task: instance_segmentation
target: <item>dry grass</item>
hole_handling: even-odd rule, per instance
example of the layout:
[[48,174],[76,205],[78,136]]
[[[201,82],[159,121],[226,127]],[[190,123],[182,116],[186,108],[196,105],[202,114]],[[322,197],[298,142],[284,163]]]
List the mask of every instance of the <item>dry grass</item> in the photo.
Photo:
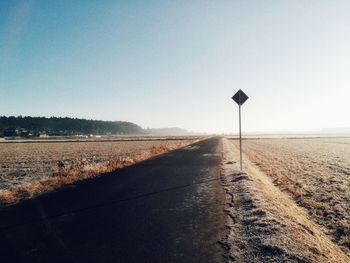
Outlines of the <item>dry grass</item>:
[[229,261],[244,262],[350,262],[350,258],[325,234],[325,229],[311,220],[305,210],[297,205],[290,196],[275,186],[270,178],[263,173],[252,163],[246,158],[244,162],[246,175],[237,173],[238,166],[232,160],[237,161],[238,151],[229,142],[224,141],[223,177],[228,199],[227,213],[229,217],[229,233],[226,240],[229,251]]
[[137,163],[160,154],[168,152],[177,148],[185,146],[194,142],[194,140],[173,140],[169,141],[115,142],[80,142],[70,143],[66,142],[58,143],[26,143],[2,144],[0,151],[1,160],[0,173],[0,205],[8,205],[61,187],[65,185],[73,183],[77,181],[95,177],[108,172]]
[[307,209],[310,217],[316,222],[326,228],[326,231],[339,246],[350,256],[350,139],[334,139],[272,139],[248,140],[244,141],[244,153],[259,169],[270,177],[275,185],[280,189],[293,197],[297,204]]

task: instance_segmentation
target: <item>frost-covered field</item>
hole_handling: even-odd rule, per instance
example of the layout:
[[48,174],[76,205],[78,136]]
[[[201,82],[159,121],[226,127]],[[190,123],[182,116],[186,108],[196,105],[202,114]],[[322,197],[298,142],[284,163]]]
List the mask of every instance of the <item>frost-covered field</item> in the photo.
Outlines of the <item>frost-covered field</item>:
[[[349,253],[350,249],[350,138],[310,138],[304,139],[299,138],[295,139],[268,139],[244,140],[243,145],[243,150],[246,156],[254,163],[266,174],[272,178],[274,184],[284,191],[290,194],[299,205],[307,209],[310,217],[317,223],[326,227],[328,233],[336,243]],[[234,140],[233,143],[238,147],[238,141]]]
[[10,203],[21,199],[30,197],[36,193],[48,191],[56,188],[63,184],[70,183],[77,180],[93,177],[103,173],[141,161],[151,157],[189,144],[195,141],[194,137],[186,139],[156,140],[149,139],[145,140],[113,141],[53,142],[6,142],[0,143],[0,203]]

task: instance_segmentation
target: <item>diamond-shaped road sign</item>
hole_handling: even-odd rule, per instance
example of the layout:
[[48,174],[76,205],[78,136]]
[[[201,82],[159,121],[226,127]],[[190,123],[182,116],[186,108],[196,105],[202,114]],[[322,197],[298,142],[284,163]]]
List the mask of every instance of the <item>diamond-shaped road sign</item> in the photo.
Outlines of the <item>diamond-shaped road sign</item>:
[[237,104],[241,106],[249,97],[241,90],[239,90],[232,98]]
[[242,142],[241,125],[241,106],[248,98],[248,97],[242,90],[238,90],[238,91],[232,98],[239,106],[239,132],[240,150],[240,168],[241,172],[243,171],[242,162]]

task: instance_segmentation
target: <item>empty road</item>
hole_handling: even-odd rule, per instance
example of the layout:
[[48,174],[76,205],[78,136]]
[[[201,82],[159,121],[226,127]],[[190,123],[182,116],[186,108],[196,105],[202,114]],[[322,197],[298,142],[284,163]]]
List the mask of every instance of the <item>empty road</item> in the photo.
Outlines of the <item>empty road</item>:
[[94,179],[81,182],[21,203],[10,207],[0,209],[0,261],[4,262],[223,262],[223,252],[218,242],[224,234],[225,223],[224,204],[225,195],[220,182],[221,138],[211,138],[192,145]]

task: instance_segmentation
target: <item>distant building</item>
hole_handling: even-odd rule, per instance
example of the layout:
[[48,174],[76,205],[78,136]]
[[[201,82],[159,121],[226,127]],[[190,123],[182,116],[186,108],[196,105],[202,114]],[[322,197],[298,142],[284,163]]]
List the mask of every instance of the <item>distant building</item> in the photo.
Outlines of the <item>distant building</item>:
[[19,130],[15,128],[8,128],[10,129],[6,129],[3,133],[4,136],[7,137],[14,137],[19,135]]
[[22,127],[19,131],[19,135],[23,137],[25,137],[29,136],[29,131],[23,128]]
[[39,136],[40,138],[44,138],[48,137],[47,133],[45,132],[39,132]]

